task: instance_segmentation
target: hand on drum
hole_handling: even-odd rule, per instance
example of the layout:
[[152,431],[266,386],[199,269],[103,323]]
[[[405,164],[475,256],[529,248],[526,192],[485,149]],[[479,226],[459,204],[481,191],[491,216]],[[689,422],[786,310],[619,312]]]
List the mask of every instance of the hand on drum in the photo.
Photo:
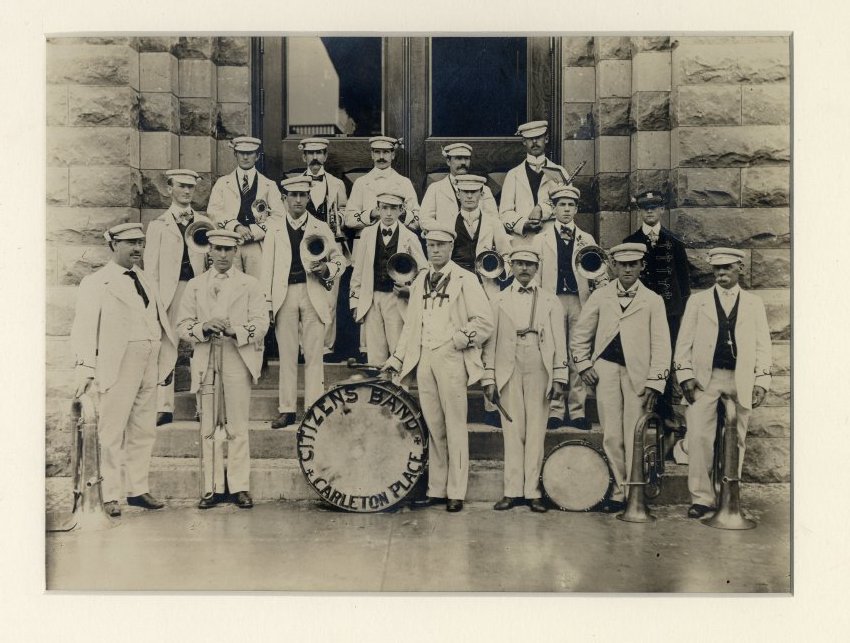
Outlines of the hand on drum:
[[592,366],[581,372],[580,376],[583,382],[588,386],[595,386],[599,381],[598,375]]
[[640,396],[644,398],[643,409],[646,412],[653,412],[659,393],[654,389],[646,387]]
[[691,378],[680,383],[683,395],[690,405],[695,402],[695,394],[697,389],[704,390],[698,383],[695,378]]
[[393,363],[394,358],[390,357],[380,368],[382,374],[387,374],[391,376],[399,372],[398,371],[395,366],[394,361]]
[[483,386],[483,393],[485,397],[489,402],[494,404],[499,397],[495,384],[487,384]]

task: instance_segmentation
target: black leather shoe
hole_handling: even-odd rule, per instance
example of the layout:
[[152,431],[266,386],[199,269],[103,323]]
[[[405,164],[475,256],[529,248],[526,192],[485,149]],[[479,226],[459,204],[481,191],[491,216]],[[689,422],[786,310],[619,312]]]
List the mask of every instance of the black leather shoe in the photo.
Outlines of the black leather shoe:
[[687,515],[690,518],[698,519],[703,517],[707,513],[715,511],[715,509],[701,504],[692,504],[688,510]]
[[491,426],[501,428],[502,424],[500,414],[498,411],[486,411],[484,415],[484,423]]
[[588,431],[592,428],[590,424],[586,418],[582,417],[583,418],[568,419],[565,424],[566,427],[584,431]]
[[161,425],[169,424],[173,422],[173,414],[169,412],[157,412],[156,426],[163,426]]
[[141,507],[147,509],[159,509],[165,507],[164,503],[156,499],[150,493],[146,493],[137,496],[127,497],[127,505]]
[[463,507],[463,501],[458,499],[449,499],[446,504],[446,508],[448,512],[452,512],[452,513],[461,511]]
[[410,504],[411,507],[417,509],[425,508],[441,504],[446,504],[447,501],[446,498],[441,498],[426,496],[427,497],[414,499]]
[[103,508],[107,515],[111,517],[121,517],[121,510],[118,501],[110,501],[103,504]]
[[553,430],[557,429],[561,427],[563,423],[563,419],[556,417],[549,417],[547,424],[547,430]]
[[249,492],[245,491],[239,491],[234,496],[234,503],[240,508],[249,508],[253,507],[253,502]]
[[296,419],[296,414],[293,412],[286,412],[280,414],[278,418],[271,423],[271,428],[274,429],[282,428],[286,427],[295,423]]
[[220,500],[219,494],[212,494],[207,496],[202,497],[198,504],[198,509],[208,509],[213,507],[219,504]]
[[604,513],[618,513],[625,510],[626,505],[624,501],[613,500],[609,499],[602,504],[601,511]]
[[548,508],[542,498],[534,498],[529,501],[529,506],[532,512],[544,513],[548,511]]
[[501,500],[494,504],[493,509],[497,511],[502,511],[511,509],[516,506],[520,505],[523,499],[521,498],[512,497],[504,496]]

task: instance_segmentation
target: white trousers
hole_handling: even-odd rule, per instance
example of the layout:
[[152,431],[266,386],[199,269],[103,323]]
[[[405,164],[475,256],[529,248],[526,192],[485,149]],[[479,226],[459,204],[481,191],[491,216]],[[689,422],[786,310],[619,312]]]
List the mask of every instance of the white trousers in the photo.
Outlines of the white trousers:
[[[685,411],[687,426],[688,484],[693,504],[700,504],[711,507],[715,506],[715,495],[710,476],[712,466],[717,417],[717,402],[723,392],[737,399],[737,389],[734,376],[734,371],[725,369],[713,369],[710,380],[704,391],[696,390],[694,403],[686,407]],[[745,452],[745,440],[751,411],[736,403],[739,456],[738,477],[741,475]],[[751,396],[753,392],[749,391],[744,393]]]
[[599,378],[596,389],[599,416],[603,431],[603,449],[608,459],[614,477],[615,485],[611,496],[613,500],[624,501],[626,497],[625,483],[629,481],[633,451],[634,432],[637,421],[641,418],[643,401],[634,389],[626,368],[615,363],[599,358],[594,364],[594,368]]
[[[170,384],[157,386],[156,395],[156,411],[163,413],[173,413],[175,406],[175,381],[176,377],[172,377]],[[167,310],[168,322],[174,332],[174,337],[178,336],[177,330],[180,305],[188,282],[184,281],[178,281],[174,296]],[[170,370],[174,370],[176,363],[176,355],[175,358],[175,363],[170,364]]]
[[367,357],[370,364],[383,364],[395,350],[403,328],[404,323],[402,303],[393,292],[374,292],[372,303],[364,319],[364,330],[366,338]]
[[[204,474],[204,494],[225,492],[225,473],[223,445],[227,444],[227,461],[226,480],[230,492],[249,491],[250,465],[249,434],[249,413],[252,385],[252,377],[240,355],[234,341],[230,338],[224,338],[222,346],[222,370],[220,374],[224,390],[226,421],[227,429],[234,439],[221,441],[210,439],[202,439]],[[199,398],[198,403],[200,409],[201,402]]]
[[582,309],[578,295],[557,295],[564,309],[565,329],[567,336],[569,375],[569,388],[565,402],[563,398],[553,399],[549,406],[549,417],[576,419],[585,418],[586,388],[575,366],[569,346],[569,336],[577,323]]
[[[155,438],[157,374],[157,364],[160,341],[134,341],[128,343],[115,384],[99,396],[97,408],[99,416],[98,426],[101,456],[102,493],[104,502],[116,501],[123,496],[137,496],[149,492],[148,477],[152,450]],[[124,468],[125,477],[122,482],[122,464]]]
[[450,341],[437,348],[431,350],[423,346],[417,370],[417,381],[420,405],[429,431],[429,474],[427,495],[431,497],[464,500],[468,481],[469,459],[467,416],[467,374],[462,352],[455,350]]
[[514,421],[509,421],[502,415],[502,425],[504,444],[504,495],[510,497],[541,498],[539,481],[544,453],[544,445],[549,402],[547,395],[548,376],[539,347],[537,335],[530,333],[517,338],[514,371],[500,393],[503,405]]
[[259,279],[261,278],[262,268],[262,249],[261,242],[253,241],[244,244],[238,247],[239,256],[236,265],[244,273]]
[[305,362],[305,411],[324,393],[323,351],[325,332],[325,325],[320,319],[309,297],[306,284],[293,284],[288,286],[286,296],[275,318],[275,333],[279,349],[280,368],[279,383],[279,413],[295,412],[297,407],[297,382],[299,335],[299,323],[301,330],[300,346],[303,346]]
[[327,293],[328,297],[330,314],[330,322],[325,326],[324,347],[324,353],[330,353],[333,351],[336,338],[337,326],[336,316],[338,303],[338,297],[342,273],[332,282],[332,289]]

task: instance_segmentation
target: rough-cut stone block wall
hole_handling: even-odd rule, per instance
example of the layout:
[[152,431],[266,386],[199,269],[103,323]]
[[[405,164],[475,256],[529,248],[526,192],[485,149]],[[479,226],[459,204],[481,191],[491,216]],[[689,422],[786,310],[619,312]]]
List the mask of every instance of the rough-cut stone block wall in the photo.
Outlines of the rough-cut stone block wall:
[[[213,180],[235,168],[235,159],[225,140],[251,132],[250,37],[88,37],[84,38],[51,38],[47,44],[47,310],[47,475],[68,475],[70,438],[65,422],[72,394],[74,358],[67,339],[73,321],[77,287],[83,277],[103,266],[112,256],[102,236],[104,230],[120,222],[136,221],[145,224],[162,213],[169,203],[164,173],[169,168],[190,167],[202,175],[193,206],[204,213]],[[185,359],[181,359],[177,387],[188,386]]]

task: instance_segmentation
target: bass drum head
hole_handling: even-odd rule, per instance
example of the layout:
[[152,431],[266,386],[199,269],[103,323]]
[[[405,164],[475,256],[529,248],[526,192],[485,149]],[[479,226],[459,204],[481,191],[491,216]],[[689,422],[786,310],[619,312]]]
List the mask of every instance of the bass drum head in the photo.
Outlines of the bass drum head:
[[588,442],[581,440],[563,442],[551,450],[544,460],[540,480],[544,494],[558,508],[565,511],[591,511],[608,498],[613,482],[613,478],[605,454]]
[[326,502],[345,511],[369,513],[390,509],[404,500],[427,468],[427,433],[421,413],[413,398],[404,390],[390,382],[378,379],[372,379],[339,384],[315,402],[305,415],[297,433],[297,450],[300,467],[308,484]]

